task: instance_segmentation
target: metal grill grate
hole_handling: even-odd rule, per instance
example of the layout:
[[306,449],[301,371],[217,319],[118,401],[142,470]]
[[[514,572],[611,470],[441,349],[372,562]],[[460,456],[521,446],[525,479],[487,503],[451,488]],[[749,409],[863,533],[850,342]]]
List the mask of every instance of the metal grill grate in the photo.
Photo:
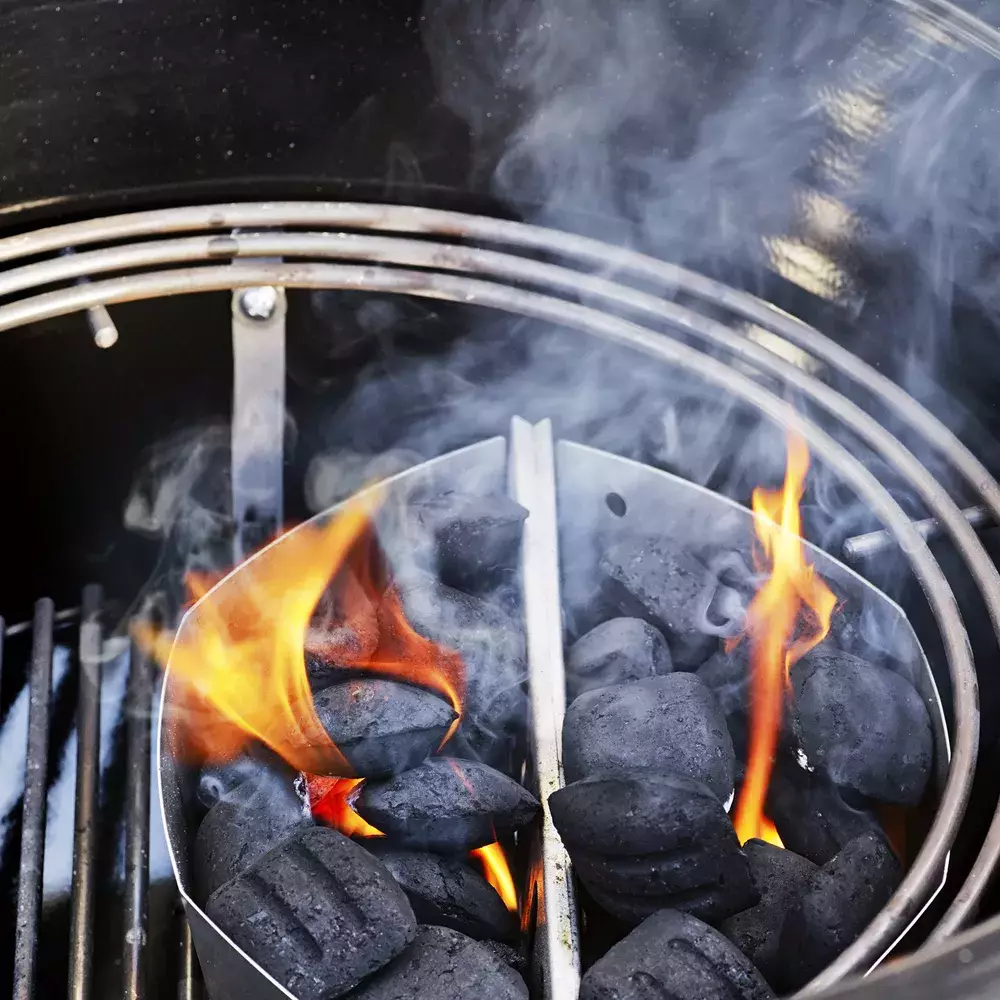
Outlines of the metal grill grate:
[[[53,726],[53,718],[66,698],[54,689],[53,666],[55,645],[69,645],[73,652],[70,668],[76,672],[66,690],[77,693],[73,720],[76,739],[72,864],[70,887],[66,979],[68,1000],[87,1000],[97,994],[95,959],[102,933],[117,926],[118,915],[102,910],[100,877],[115,865],[114,844],[102,843],[101,792],[101,744],[102,679],[110,657],[102,623],[103,594],[99,585],[85,587],[80,608],[57,612],[49,597],[37,601],[32,622],[6,627],[0,618],[0,684],[11,643],[30,629],[31,636],[27,678],[28,705],[17,880],[13,976],[14,1000],[34,1000],[49,993],[43,963],[50,961],[45,934],[66,930],[57,919],[50,930],[43,905],[47,804],[53,781],[53,753],[62,754],[70,737],[65,725]],[[133,647],[128,655],[122,734],[116,732],[111,757],[123,761],[124,891],[119,957],[122,996],[139,1000],[175,992],[150,989],[146,981],[146,960],[149,947],[149,882],[151,739],[154,675],[150,661]],[[181,916],[176,929],[177,996],[193,1000],[199,995],[199,976],[186,923]],[[66,815],[52,821],[68,822]]]

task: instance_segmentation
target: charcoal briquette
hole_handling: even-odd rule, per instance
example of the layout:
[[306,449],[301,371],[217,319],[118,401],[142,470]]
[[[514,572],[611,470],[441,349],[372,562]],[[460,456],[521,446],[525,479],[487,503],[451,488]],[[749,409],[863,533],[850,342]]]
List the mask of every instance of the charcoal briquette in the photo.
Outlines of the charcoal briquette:
[[819,870],[815,864],[789,850],[780,848],[760,840],[750,840],[743,847],[748,859],[754,883],[761,897],[757,904],[722,921],[718,929],[750,959],[764,977],[773,985],[779,980],[784,957],[780,947],[781,932],[788,912],[804,893],[811,878]]
[[900,864],[882,837],[868,832],[853,840],[810,878],[801,896],[789,910],[780,938],[781,962],[776,984],[778,989],[797,990],[816,976],[856,939],[886,904],[902,878]]
[[489,948],[452,929],[434,926],[424,926],[419,929],[414,943],[386,968],[351,994],[352,1000],[528,1000],[528,991],[522,978]]
[[379,678],[351,679],[320,690],[314,697],[315,712],[324,728],[347,759],[358,777],[378,777],[395,774],[414,766],[434,752],[443,740],[456,717],[451,706],[433,693],[407,684]]
[[721,844],[736,840],[731,822],[719,798],[701,782],[677,773],[646,768],[631,768],[608,774],[597,774],[576,781],[554,792],[548,800],[553,820],[566,847],[626,858],[705,844]]
[[682,776],[663,772],[638,770],[623,774],[591,776],[557,791],[549,799],[553,819],[570,854],[577,874],[596,902],[616,919],[635,924],[662,907],[683,910],[711,923],[753,905],[759,897],[731,822],[718,798],[703,784]]
[[566,777],[571,783],[592,774],[629,772],[637,767],[672,772],[703,782],[722,801],[727,801],[733,790],[735,756],[725,718],[713,694],[693,673],[676,673],[590,691],[577,698],[567,710],[563,730],[563,748]]
[[412,507],[419,522],[434,538],[438,577],[444,585],[473,594],[489,591],[516,572],[526,510],[506,495],[496,494],[483,496],[455,491],[426,498],[416,502]]
[[217,890],[208,901],[207,915],[240,947],[249,954],[299,1000],[329,1000],[341,996],[396,957],[414,940],[418,927],[406,895],[381,864],[362,847],[331,828],[315,827],[299,831],[259,859],[252,867]]
[[626,924],[636,925],[659,910],[669,908],[691,915],[712,924],[754,905],[760,895],[750,875],[747,859],[738,844],[716,851],[702,850],[624,859],[619,857],[602,858],[579,853],[572,855],[575,869],[592,897],[607,913]]
[[211,808],[202,821],[195,839],[193,853],[195,883],[199,899],[207,899],[216,889],[248,868],[270,850],[278,845],[298,827],[312,825],[305,806],[287,775],[262,772],[228,792]]
[[603,598],[624,615],[643,618],[662,632],[668,640],[674,665],[679,669],[695,669],[717,648],[718,638],[703,632],[698,610],[710,581],[706,567],[694,554],[668,535],[630,534],[611,545],[599,562]]
[[928,710],[915,688],[904,678],[883,667],[869,663],[851,654],[821,646],[802,659],[791,672],[794,695],[793,730],[810,767],[823,768],[834,783],[852,788],[861,794],[880,801],[915,806],[921,799],[931,772],[933,741]]
[[767,796],[767,813],[773,822],[785,847],[818,865],[825,864],[853,839],[865,833],[879,831],[878,823],[863,797],[837,786],[821,771],[810,772],[784,755],[777,755]]
[[669,673],[673,670],[669,649],[663,635],[649,623],[637,618],[615,618],[599,625],[581,637],[568,649],[566,657],[566,675],[567,697],[571,701],[588,690]]
[[448,927],[480,940],[510,940],[516,936],[518,929],[515,916],[509,912],[495,889],[462,859],[424,852],[401,850],[376,841],[367,845],[404,890],[419,923]]
[[522,978],[526,978],[529,968],[529,963],[523,951],[503,941],[491,940],[486,940],[481,942],[495,957],[519,974]]
[[402,846],[441,852],[464,851],[483,846],[531,821],[539,809],[538,801],[517,782],[482,763],[445,757],[434,757],[409,770],[386,780],[366,782],[354,804],[357,812],[368,822],[386,834],[390,841]]
[[591,967],[581,981],[580,1000],[728,1000],[773,1000],[774,994],[750,961],[724,936],[697,918],[669,909],[663,909],[649,917]]

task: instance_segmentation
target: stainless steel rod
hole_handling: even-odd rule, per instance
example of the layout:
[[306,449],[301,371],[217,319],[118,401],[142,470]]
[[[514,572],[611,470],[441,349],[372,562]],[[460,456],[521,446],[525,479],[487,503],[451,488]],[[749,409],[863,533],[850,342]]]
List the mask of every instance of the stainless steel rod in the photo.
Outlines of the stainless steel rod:
[[179,972],[177,994],[177,1000],[203,1000],[203,991],[200,971],[189,924],[182,905],[179,909],[180,939]]
[[[877,530],[848,538],[843,545],[843,555],[850,561],[855,562],[875,556],[893,547],[894,543],[892,536],[883,530]],[[978,505],[964,509],[962,513],[970,527],[978,531],[995,526],[996,522],[986,507]],[[926,518],[913,522],[916,528],[927,541],[935,540],[947,532],[938,518]]]
[[[75,619],[80,613],[81,608],[75,607],[57,611],[54,616],[54,624],[57,627]],[[27,620],[12,624],[7,627],[6,633],[7,637],[28,631],[33,627],[33,620]]]
[[102,656],[102,631],[100,617],[103,595],[100,586],[92,585],[84,589],[79,640],[79,697],[77,709],[77,755],[71,911],[68,1000],[89,1000],[91,993],[91,960],[94,944],[94,899],[97,840],[97,816],[100,770],[100,719]]
[[520,418],[513,418],[510,437],[510,484],[512,497],[528,511],[521,548],[521,575],[531,703],[533,753],[542,807],[541,882],[540,944],[545,957],[543,991],[544,1000],[576,1000],[580,985],[580,947],[576,896],[569,856],[552,819],[548,800],[564,783],[561,743],[566,700],[563,654],[562,613],[554,452],[551,423],[548,419],[534,426]]
[[151,663],[145,654],[134,643],[131,652],[125,706],[127,714],[126,723],[125,856],[125,931],[123,955],[125,977],[124,1000],[143,1000],[146,993],[145,974],[148,914],[148,887],[151,747],[150,738],[152,702]]
[[32,1000],[35,994],[42,898],[49,739],[51,704],[54,606],[50,599],[42,598],[36,603],[29,680],[29,709],[20,859],[18,881],[14,963],[14,1000]]

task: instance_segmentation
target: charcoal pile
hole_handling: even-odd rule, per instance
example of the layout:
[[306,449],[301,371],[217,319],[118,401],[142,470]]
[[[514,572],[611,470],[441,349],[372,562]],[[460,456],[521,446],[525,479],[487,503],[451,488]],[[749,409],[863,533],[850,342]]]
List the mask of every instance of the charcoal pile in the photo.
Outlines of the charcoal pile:
[[750,727],[750,655],[747,641],[728,649],[705,622],[705,584],[725,554],[686,549],[679,540],[630,533],[610,540],[599,562],[599,613],[588,617],[589,631],[572,639],[565,652],[567,701],[562,740],[567,785],[550,797],[552,815],[582,887],[587,927],[607,930],[593,933],[580,999],[758,1000],[802,988],[851,944],[885,905],[902,878],[903,865],[878,820],[881,807],[910,808],[922,801],[933,768],[933,740],[928,710],[908,676],[884,655],[866,656],[856,627],[837,628],[793,668],[765,810],[784,846],[753,839],[740,845],[728,811],[743,778]]
[[[501,842],[508,846],[537,815],[540,804],[511,774],[521,773],[516,753],[524,748],[524,638],[518,609],[507,593],[516,569],[524,511],[504,498],[467,497],[452,493],[419,501],[413,519],[431,540],[432,561],[403,580],[371,572],[367,556],[344,570],[315,613],[305,644],[315,715],[337,750],[325,775],[299,775],[261,754],[203,770],[196,798],[206,809],[191,851],[195,896],[215,923],[299,1000],[330,1000],[346,996],[375,1000],[463,1000],[475,996],[528,1000],[517,908],[492,885],[472,854]],[[437,684],[419,684],[427,675],[438,678]],[[400,651],[415,661],[410,673]]]

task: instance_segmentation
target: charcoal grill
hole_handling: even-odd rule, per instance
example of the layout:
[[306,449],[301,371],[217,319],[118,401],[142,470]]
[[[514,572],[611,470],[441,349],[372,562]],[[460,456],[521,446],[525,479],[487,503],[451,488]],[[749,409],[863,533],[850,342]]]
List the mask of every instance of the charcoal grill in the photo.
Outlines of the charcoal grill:
[[[915,917],[941,878],[942,865],[967,805],[979,741],[976,678],[963,617],[948,582],[928,546],[883,483],[853,454],[853,444],[869,448],[918,496],[957,548],[1000,635],[1000,579],[974,531],[944,485],[877,418],[884,408],[950,465],[996,518],[1000,513],[1000,489],[979,461],[941,423],[892,382],[806,324],[743,292],[682,268],[579,236],[512,222],[420,208],[350,203],[236,203],[141,213],[60,226],[0,240],[1,331],[71,313],[89,310],[96,330],[108,329],[103,310],[123,302],[234,288],[235,413],[234,426],[234,509],[239,513],[238,551],[246,551],[281,518],[281,491],[273,476],[284,368],[280,366],[284,290],[309,288],[354,289],[454,301],[539,319],[625,346],[639,354],[692,372],[804,436],[814,454],[859,496],[892,535],[921,585],[942,640],[952,692],[952,760],[933,825],[901,888],[863,936],[809,987],[814,991],[871,966]],[[53,608],[43,600],[36,613],[17,944],[16,996],[33,996],[40,881]],[[129,748],[126,970],[129,996],[142,996],[145,933],[149,723],[138,707],[150,704],[150,666],[135,654],[131,670]],[[84,685],[81,709],[80,789],[74,912],[74,954],[85,954],[89,922],[87,816],[92,815],[93,758],[85,752],[92,726],[92,692]],[[994,822],[973,870],[932,934],[945,940],[972,917],[1000,851],[1000,821]],[[513,436],[521,443],[514,479],[522,490],[553,456],[540,432],[522,426]],[[551,622],[529,626],[537,662],[551,662],[557,638]],[[792,389],[848,436],[846,447],[820,420],[791,409],[782,394]],[[553,559],[555,520],[543,518],[538,551]],[[793,365],[767,344],[792,344],[810,360],[808,366]],[[85,601],[86,662],[92,655],[94,594]],[[554,724],[560,707],[536,703],[536,721]],[[549,867],[549,905],[568,891]],[[830,373],[851,384],[851,399],[823,379]],[[74,983],[86,983],[85,958],[74,959]],[[556,971],[549,985],[552,998],[568,980]],[[532,497],[550,515],[552,497]],[[761,329],[777,340],[750,336]]]

